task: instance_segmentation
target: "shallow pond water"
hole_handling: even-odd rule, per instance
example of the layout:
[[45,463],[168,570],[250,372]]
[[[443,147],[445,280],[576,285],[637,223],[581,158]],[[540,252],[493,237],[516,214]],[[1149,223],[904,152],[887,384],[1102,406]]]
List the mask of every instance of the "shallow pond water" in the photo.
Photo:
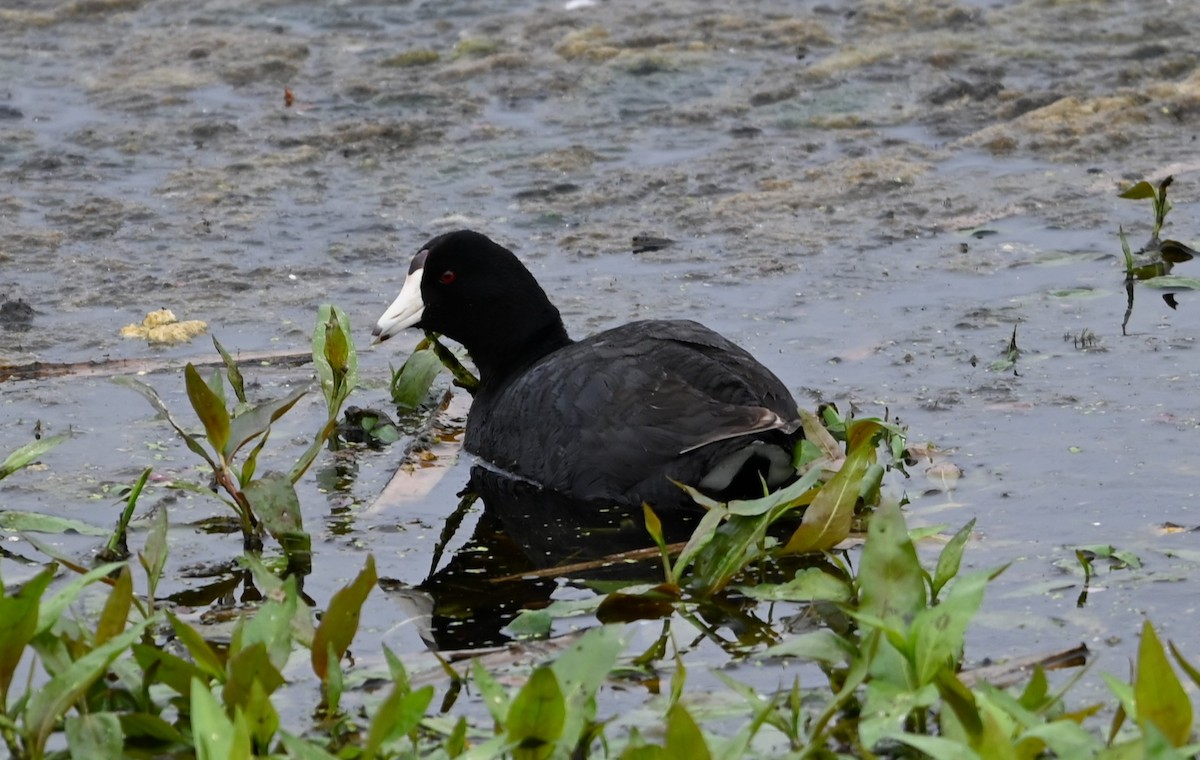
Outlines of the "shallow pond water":
[[[1116,198],[1129,181],[1176,176],[1166,236],[1189,241],[1200,224],[1195,149],[1200,100],[1197,55],[1180,35],[1200,21],[1200,6],[1191,3],[899,0],[741,4],[735,14],[701,2],[599,3],[566,11],[561,3],[162,2],[29,0],[0,10],[0,295],[33,307],[33,319],[0,330],[0,363],[212,359],[206,337],[172,349],[119,338],[119,328],[160,307],[203,321],[231,352],[305,352],[319,302],[348,311],[360,342],[362,386],[350,403],[384,408],[389,363],[397,366],[417,336],[366,351],[370,326],[397,291],[409,258],[431,234],[466,225],[489,233],[527,260],[577,336],[637,317],[694,317],[740,342],[784,378],[805,405],[827,400],[902,419],[914,440],[932,440],[963,473],[952,489],[917,467],[905,483],[910,524],[979,522],[965,559],[973,569],[1013,562],[991,588],[967,650],[972,661],[1089,644],[1104,670],[1123,673],[1144,615],[1183,642],[1200,614],[1190,586],[1200,552],[1197,532],[1165,533],[1163,524],[1199,525],[1194,444],[1200,413],[1194,401],[1200,310],[1186,292],[1175,309],[1141,288],[1125,336],[1120,328],[1126,305],[1118,226],[1137,244],[1149,237],[1150,205]],[[6,453],[44,431],[81,433],[0,487],[4,508],[53,512],[108,527],[120,510],[114,490],[153,465],[156,479],[203,478],[192,457],[138,396],[100,376],[0,382],[0,440]],[[371,508],[399,462],[403,441],[387,450],[325,455],[303,482],[301,499],[318,566],[305,590],[320,605],[374,553],[382,575],[418,584],[470,466],[451,453],[416,479],[404,501]],[[237,537],[199,532],[195,523],[222,514],[220,504],[151,487],[144,504],[166,503],[172,517],[172,592],[211,586],[203,571],[239,555]],[[1137,552],[1142,569],[1101,572],[1082,607],[1073,547],[1100,543]],[[268,450],[279,467],[298,457],[321,414],[313,394],[277,427]],[[426,647],[401,607],[380,604],[367,610],[369,635],[415,656]],[[309,370],[248,370],[260,398],[286,394]],[[182,376],[176,369],[145,377],[185,417]],[[768,668],[730,666],[766,691],[792,677]],[[631,238],[646,233],[677,241],[662,250],[633,254]],[[1021,353],[1014,368],[993,370],[1015,330]],[[95,540],[64,535],[59,548],[86,557]],[[724,665],[723,649],[703,643],[698,659]],[[587,592],[563,585],[554,597],[577,598]],[[24,572],[3,559],[6,581]],[[197,615],[214,602],[198,592]]]

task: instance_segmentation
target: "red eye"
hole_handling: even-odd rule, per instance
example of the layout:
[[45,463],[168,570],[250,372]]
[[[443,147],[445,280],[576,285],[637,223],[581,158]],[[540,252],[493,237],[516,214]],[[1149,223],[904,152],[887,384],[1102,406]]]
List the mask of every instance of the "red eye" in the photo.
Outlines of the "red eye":
[[439,278],[439,283],[446,285],[452,284],[456,279],[456,273],[450,269],[442,273]]

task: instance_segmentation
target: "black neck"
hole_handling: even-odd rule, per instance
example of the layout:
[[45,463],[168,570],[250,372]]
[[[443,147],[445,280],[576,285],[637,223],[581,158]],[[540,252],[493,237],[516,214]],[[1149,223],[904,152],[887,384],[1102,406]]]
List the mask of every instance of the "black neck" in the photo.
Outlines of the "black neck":
[[481,389],[488,389],[501,386],[513,376],[552,352],[572,343],[568,335],[556,308],[546,303],[547,312],[541,315],[541,319],[529,322],[530,327],[521,333],[507,335],[504,341],[493,340],[482,344],[467,346],[468,351],[480,373]]

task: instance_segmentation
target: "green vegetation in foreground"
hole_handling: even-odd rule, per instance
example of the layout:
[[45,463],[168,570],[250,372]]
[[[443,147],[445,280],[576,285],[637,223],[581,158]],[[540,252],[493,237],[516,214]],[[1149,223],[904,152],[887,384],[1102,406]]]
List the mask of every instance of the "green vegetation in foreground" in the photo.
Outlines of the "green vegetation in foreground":
[[[370,557],[356,579],[332,596],[318,622],[298,591],[296,576],[275,577],[252,550],[244,557],[265,600],[238,620],[227,646],[217,646],[154,599],[167,554],[167,512],[158,509],[136,561],[108,562],[91,570],[70,566],[78,575],[51,591],[56,562],[0,599],[0,735],[13,758],[197,757],[202,758],[546,758],[932,757],[937,758],[1188,758],[1196,755],[1193,708],[1174,666],[1200,687],[1200,673],[1170,644],[1168,653],[1146,622],[1131,683],[1106,675],[1116,713],[1107,727],[1096,725],[1102,705],[1069,706],[1066,697],[1074,680],[1053,692],[1041,667],[1016,691],[996,687],[961,669],[965,630],[979,608],[987,582],[1004,568],[959,575],[971,522],[949,539],[932,569],[923,568],[898,505],[884,503],[871,514],[856,572],[831,550],[846,537],[862,506],[878,504],[881,473],[903,455],[902,431],[880,420],[847,420],[826,409],[823,421],[805,416],[807,443],[796,452],[803,475],[796,485],[756,500],[718,504],[702,499],[709,513],[679,555],[661,547],[665,581],[652,589],[627,588],[599,597],[591,611],[601,620],[630,619],[637,608],[667,615],[660,640],[644,653],[628,653],[623,624],[595,624],[549,661],[534,665],[515,687],[512,670],[490,672],[480,659],[445,668],[448,683],[438,703],[433,685],[414,687],[401,660],[385,648],[388,685],[371,696],[347,687],[346,654],[356,637],[360,612],[378,580]],[[687,686],[688,669],[671,633],[674,625],[693,637],[697,610],[731,589],[751,598],[811,603],[839,609],[851,623],[836,631],[828,627],[788,638],[749,656],[765,663],[793,657],[817,664],[828,682],[765,694],[716,672],[743,707],[720,736],[704,727],[707,707]],[[228,379],[240,401],[228,414],[219,375],[206,381],[192,369],[185,374],[190,400],[207,432],[207,448],[172,421],[191,449],[236,487],[230,503],[249,537],[265,525],[292,558],[300,523],[272,528],[261,499],[233,497],[267,480],[278,503],[291,504],[287,491],[316,455],[311,447],[288,475],[254,477],[254,462],[274,421],[294,403],[294,397],[249,407],[230,361]],[[330,412],[313,445],[320,449],[353,382],[354,354],[343,315],[324,307],[313,346]],[[655,675],[664,662],[671,672],[670,687],[647,703],[642,727],[629,728],[604,705],[604,685]],[[282,726],[280,689],[303,656],[320,688],[321,705],[296,734]],[[758,581],[761,571],[783,554],[822,554],[826,561],[774,584]],[[30,443],[0,463],[0,479],[20,469],[61,442],[61,437]],[[488,717],[470,719],[456,707],[464,686],[478,697]],[[72,611],[77,601],[108,586],[97,614],[84,618]],[[803,517],[781,540],[767,528],[802,508]],[[662,546],[656,516],[646,510],[647,528]],[[127,523],[146,473],[128,498]],[[234,454],[257,437],[253,451],[240,461]],[[134,576],[144,577],[147,593],[134,594]],[[349,695],[370,701],[365,709],[347,704]],[[124,533],[107,547],[119,556]]]

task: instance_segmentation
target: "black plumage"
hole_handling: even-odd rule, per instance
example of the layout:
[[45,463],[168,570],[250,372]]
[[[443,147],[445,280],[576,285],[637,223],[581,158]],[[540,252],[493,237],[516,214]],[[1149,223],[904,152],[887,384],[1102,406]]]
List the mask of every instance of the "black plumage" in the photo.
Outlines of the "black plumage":
[[469,415],[463,447],[494,469],[579,500],[635,506],[645,501],[662,511],[695,506],[671,480],[690,484],[718,498],[751,497],[762,493],[762,479],[776,487],[795,476],[790,466],[792,447],[800,436],[796,403],[784,384],[746,351],[694,320],[655,320],[629,323],[575,342],[569,339],[559,314],[531,274],[512,253],[477,232],[459,231],[434,238],[426,244],[410,266],[410,281],[376,326],[375,335],[380,341],[409,326],[418,326],[463,343],[479,370],[481,382]]

